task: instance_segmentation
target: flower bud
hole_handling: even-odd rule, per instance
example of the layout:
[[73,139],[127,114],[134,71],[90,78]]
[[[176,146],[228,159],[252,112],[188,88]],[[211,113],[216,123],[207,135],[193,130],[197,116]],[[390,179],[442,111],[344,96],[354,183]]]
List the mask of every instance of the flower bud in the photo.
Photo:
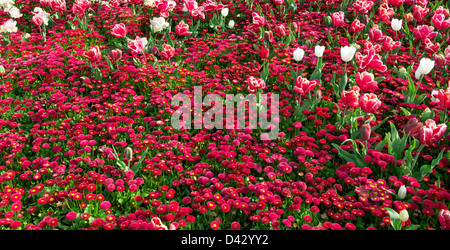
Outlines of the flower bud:
[[264,39],[265,43],[269,44],[272,43],[274,38],[273,37],[273,33],[270,31],[265,31],[264,34]]
[[400,199],[404,199],[406,196],[406,188],[403,184],[399,189],[398,194],[398,196]]
[[127,161],[130,161],[133,157],[133,151],[130,147],[126,147],[124,150],[125,158],[126,156]]
[[295,22],[294,21],[291,25],[291,27],[294,33],[300,32],[299,31],[299,27],[297,23]]
[[331,16],[327,16],[325,17],[324,18],[324,23],[326,27],[327,27],[331,26],[332,22],[332,20]]
[[423,125],[418,119],[413,117],[414,118],[410,118],[406,124],[403,129],[406,136],[407,135],[408,135],[412,137],[416,137],[422,129]]
[[111,50],[111,58],[113,63],[115,63],[119,61],[122,57],[122,51],[119,49],[113,49],[115,50]]
[[409,219],[409,215],[407,210],[406,209],[402,209],[404,210],[400,211],[399,215],[399,219],[403,222],[407,221]]
[[224,17],[226,17],[228,15],[229,11],[229,9],[227,8],[223,8],[221,11],[221,15]]
[[370,137],[371,131],[371,127],[370,125],[365,123],[366,124],[362,124],[360,128],[361,137],[363,141],[367,141]]
[[314,91],[314,97],[313,95],[314,100],[321,99],[322,99],[322,93],[320,89],[318,89]]
[[236,23],[232,20],[230,20],[228,24],[228,28],[231,29],[233,29],[235,24]]
[[404,67],[399,67],[399,70],[397,74],[397,77],[405,80],[407,79],[408,73],[407,69]]

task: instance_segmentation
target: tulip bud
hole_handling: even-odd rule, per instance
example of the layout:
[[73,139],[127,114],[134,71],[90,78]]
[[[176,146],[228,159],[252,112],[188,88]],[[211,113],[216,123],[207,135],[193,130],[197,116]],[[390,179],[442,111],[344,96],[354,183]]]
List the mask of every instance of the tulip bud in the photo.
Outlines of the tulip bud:
[[122,57],[122,51],[119,49],[115,49],[111,51],[111,56],[113,64],[114,63],[118,62]]
[[229,11],[229,9],[227,8],[223,8],[221,11],[221,15],[224,17],[226,17],[228,15]]
[[291,25],[291,27],[294,33],[300,32],[299,31],[299,27],[297,23],[293,22]]
[[400,78],[406,80],[408,75],[408,73],[405,67],[399,67],[399,70],[397,74],[398,78]]
[[265,31],[264,34],[264,39],[265,43],[267,43],[268,44],[273,42],[273,33],[270,31]]
[[130,147],[126,147],[124,150],[125,158],[126,156],[127,161],[130,161],[133,157],[133,151]]
[[362,18],[362,23],[366,25],[369,23],[370,19],[368,15],[366,14],[364,14]]
[[443,230],[450,230],[450,211],[448,210],[441,209],[441,211],[439,213],[439,221],[441,225]]
[[320,89],[314,91],[314,97],[313,95],[314,100],[321,99],[322,97],[322,93]]
[[233,29],[235,24],[236,23],[232,20],[230,20],[228,26],[229,29]]
[[422,129],[423,125],[418,119],[413,117],[414,118],[410,118],[404,127],[404,131],[405,135],[408,135],[412,137],[416,137]]
[[403,184],[399,189],[398,194],[398,196],[400,199],[404,199],[406,196],[406,188]]
[[360,130],[361,137],[363,141],[367,141],[370,137],[371,131],[371,127],[370,125],[365,123],[361,125]]
[[327,27],[331,26],[332,22],[332,20],[331,16],[326,16],[324,19],[324,23],[326,27]]
[[298,48],[293,52],[293,56],[294,60],[298,61],[297,62],[302,60],[305,53],[303,49]]
[[407,210],[406,209],[402,209],[404,210],[400,211],[399,215],[399,219],[403,222],[407,221],[409,219],[409,215]]
[[441,68],[445,66],[446,64],[446,59],[444,55],[442,54],[435,54],[434,57],[435,63],[436,61],[436,66],[439,68]]

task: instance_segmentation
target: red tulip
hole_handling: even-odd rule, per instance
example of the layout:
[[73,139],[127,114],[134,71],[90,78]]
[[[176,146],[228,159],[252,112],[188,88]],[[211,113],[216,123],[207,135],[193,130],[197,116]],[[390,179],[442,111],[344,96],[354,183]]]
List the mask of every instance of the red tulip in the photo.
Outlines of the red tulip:
[[396,7],[400,7],[404,2],[404,0],[389,0],[388,3],[393,6]]
[[95,63],[100,61],[102,57],[101,52],[99,46],[95,45],[88,51],[84,53],[84,55],[91,63]]
[[261,27],[265,25],[266,23],[266,19],[258,14],[259,13],[253,12],[252,15],[252,24],[249,25],[249,29],[251,29]]
[[332,14],[331,13],[332,23],[334,27],[339,27],[343,26],[345,22],[344,20],[345,16],[344,17],[344,12],[340,11]]
[[349,29],[350,32],[356,33],[361,31],[365,26],[366,25],[362,23],[357,19],[355,19],[352,23]]
[[377,53],[376,55],[374,50],[369,50],[367,55],[364,55],[359,52],[357,52],[356,51],[355,58],[360,69],[363,70],[367,69],[367,68],[375,70],[380,72],[384,72],[388,69],[387,68],[383,63],[381,60],[381,58]]
[[338,101],[340,102],[347,106],[356,107],[360,106],[359,105],[360,88],[357,86],[352,86],[349,91],[342,91],[341,95],[341,99]]
[[113,49],[115,50],[111,50],[111,54],[112,62],[115,63],[119,61],[122,57],[122,51],[119,49]]
[[380,19],[385,22],[389,21],[390,19],[395,13],[393,9],[394,8],[390,8],[387,2],[385,2],[381,4],[378,9],[378,14]]
[[388,52],[389,52],[399,47],[400,47],[401,43],[402,42],[398,41],[394,42],[392,38],[388,36],[385,36],[383,42],[383,44],[382,49]]
[[265,87],[265,83],[263,79],[257,79],[252,76],[250,76],[247,81],[248,87],[248,91],[252,93],[256,92],[256,90],[261,89]]
[[127,44],[129,49],[131,50],[133,54],[138,54],[143,52],[146,45],[147,45],[146,40],[142,40],[138,35],[134,40],[129,40]]
[[427,15],[430,10],[429,8],[425,8],[419,5],[414,5],[413,8],[413,12],[412,14],[414,18],[418,21],[420,21]]
[[447,9],[443,7],[445,6],[441,6],[437,7],[435,11],[432,13],[437,14],[445,14],[443,15],[447,18],[448,17],[450,17],[450,11]]
[[432,41],[428,38],[427,37],[424,41],[425,45],[425,51],[432,54],[436,53],[439,49],[440,48],[440,44],[438,43],[432,43]]
[[360,130],[361,138],[363,141],[367,141],[370,137],[371,131],[371,126],[368,124],[365,123],[361,125]]
[[437,30],[442,30],[446,29],[450,27],[450,19],[444,19],[447,17],[443,14],[435,13],[432,18],[432,22],[434,26]]
[[109,2],[109,6],[112,8],[116,8],[120,6],[121,2],[120,0],[110,0]]
[[41,25],[42,27],[43,22],[44,22],[42,17],[38,15],[36,15],[32,17],[32,21],[35,25],[40,27]]
[[441,209],[438,216],[440,224],[441,224],[443,230],[450,230],[450,211],[446,209]]
[[439,89],[436,98],[440,100],[439,101],[440,105],[444,108],[450,109],[450,86],[448,86],[447,89],[443,90],[444,89]]
[[285,0],[273,0],[274,4],[278,6],[279,6],[283,5],[284,1]]
[[420,131],[422,130],[423,126],[423,125],[417,118],[413,117],[414,118],[410,118],[406,124],[403,129],[406,136],[407,135],[408,135],[412,137],[417,137]]
[[286,30],[284,25],[278,25],[276,26],[275,27],[275,31],[277,35],[277,36],[282,37],[286,35]]
[[113,37],[121,38],[125,37],[127,33],[127,29],[125,25],[126,24],[120,23],[118,24],[116,24],[112,29],[111,35],[115,36]]
[[427,119],[424,123],[422,130],[420,131],[418,136],[421,143],[427,145],[431,145],[438,142],[441,138],[445,132],[447,127],[446,124],[444,124],[436,125],[435,121],[431,119]]
[[428,38],[432,41],[437,34],[437,32],[433,32],[434,28],[434,27],[426,25],[420,25],[415,28],[414,29],[414,34],[416,39],[423,41],[427,38]]
[[369,34],[369,39],[373,42],[382,42],[384,40],[384,36],[385,36],[381,30],[379,29],[378,25],[374,25],[369,31],[368,36]]
[[295,87],[294,85],[293,90],[297,93],[301,95],[305,94],[314,89],[314,87],[318,84],[317,80],[313,80],[309,81],[309,80],[300,76],[298,76],[296,80]]
[[54,12],[62,12],[67,11],[66,7],[66,3],[65,0],[53,0],[49,3],[51,8]]
[[291,25],[291,27],[294,33],[300,32],[299,31],[299,27],[297,23],[296,22],[292,22]]
[[369,113],[374,113],[382,104],[382,103],[375,94],[371,93],[366,93],[359,97],[359,105],[364,112]]
[[374,54],[375,53],[381,52],[381,45],[377,44],[374,44],[369,41],[365,40],[362,41],[363,44],[361,49],[361,53],[366,54],[368,54],[370,50],[373,50]]
[[169,45],[167,44],[163,44],[163,49],[160,53],[161,58],[166,59],[164,60],[169,60],[173,57],[175,53],[175,49]]
[[273,34],[271,31],[265,31],[264,34],[264,41],[269,44],[270,43],[272,43],[274,39]]
[[370,11],[373,6],[374,2],[373,1],[365,0],[357,0],[352,6],[355,10],[357,12],[362,14],[366,14]]
[[183,22],[185,21],[182,21],[177,24],[179,25],[176,25],[175,30],[176,34],[180,36],[184,36],[192,34],[193,33],[188,31],[189,26],[185,23]]
[[378,88],[378,84],[374,79],[374,75],[371,73],[365,71],[363,72],[357,72],[355,76],[355,80],[356,84],[360,89],[361,91],[366,92],[373,92]]
[[436,67],[441,68],[445,66],[447,62],[447,61],[446,57],[442,54],[435,54],[434,57],[435,62],[436,66]]

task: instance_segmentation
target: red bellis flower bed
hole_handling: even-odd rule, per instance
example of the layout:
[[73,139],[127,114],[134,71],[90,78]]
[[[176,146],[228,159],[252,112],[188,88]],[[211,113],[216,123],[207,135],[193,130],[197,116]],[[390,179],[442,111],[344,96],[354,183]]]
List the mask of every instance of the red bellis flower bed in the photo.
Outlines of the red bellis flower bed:
[[[449,141],[450,81],[448,72],[450,60],[450,4],[446,1],[409,0],[259,0],[119,0],[101,1],[79,0],[0,0],[0,230],[113,230],[369,230],[446,230],[450,228],[450,151]],[[229,108],[218,105],[237,95],[258,97],[242,105]],[[233,121],[230,127],[204,126],[210,118],[216,125],[226,120],[226,115]],[[188,102],[187,114],[192,120],[172,120]],[[214,102],[205,101],[208,95],[215,96]],[[277,107],[275,113],[261,107]],[[266,127],[261,118],[273,121]],[[276,134],[265,133],[276,128]],[[237,123],[245,118],[242,127]]]

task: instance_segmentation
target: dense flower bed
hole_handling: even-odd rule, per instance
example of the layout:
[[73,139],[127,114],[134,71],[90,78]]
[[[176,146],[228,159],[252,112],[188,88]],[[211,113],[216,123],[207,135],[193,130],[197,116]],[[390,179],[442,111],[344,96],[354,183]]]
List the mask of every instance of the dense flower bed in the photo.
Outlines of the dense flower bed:
[[[450,83],[448,74],[450,58],[450,2],[419,0],[284,0],[144,0],[77,1],[54,0],[0,0],[0,78],[0,229],[36,230],[41,229],[125,229],[129,230],[168,229],[186,230],[273,229],[383,230],[404,229],[441,230],[450,228],[450,198],[449,133]],[[172,118],[183,108],[182,103],[190,101],[189,113],[205,124],[208,113],[229,96],[258,94],[256,101],[230,110],[223,108],[210,117],[217,125],[231,111],[233,124],[225,128],[197,126],[194,119],[174,124]],[[204,99],[208,94],[224,99],[208,103]],[[279,129],[273,139],[265,132],[274,126]],[[270,127],[264,127],[258,116],[272,121]],[[276,113],[260,108],[266,105],[279,108]],[[244,116],[246,121],[243,128],[235,122]],[[239,108],[247,109],[245,116],[237,114]],[[261,95],[278,98],[264,99]]]

